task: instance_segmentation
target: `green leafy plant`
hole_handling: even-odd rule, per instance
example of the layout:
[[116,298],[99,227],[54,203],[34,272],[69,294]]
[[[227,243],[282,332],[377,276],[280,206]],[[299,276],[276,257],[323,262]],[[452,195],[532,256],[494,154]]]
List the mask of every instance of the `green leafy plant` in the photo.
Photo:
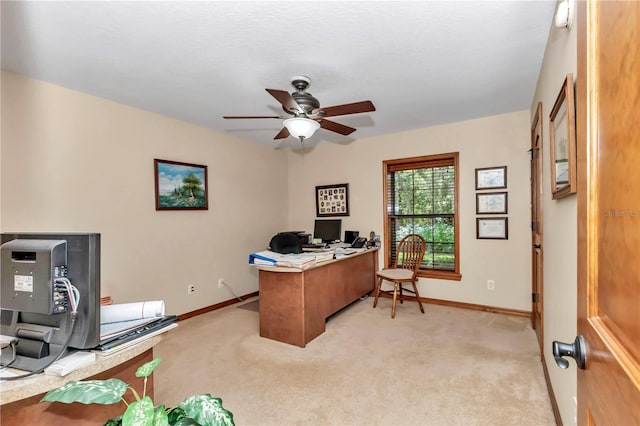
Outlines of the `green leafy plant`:
[[[167,408],[163,405],[155,406],[150,397],[146,395],[147,379],[160,362],[162,358],[156,358],[139,367],[135,373],[136,377],[144,377],[142,397],[133,387],[118,379],[79,381],[72,381],[58,388],[49,391],[40,402],[57,402],[68,403],[79,402],[85,404],[114,404],[122,401],[126,406],[124,414],[107,421],[104,426],[158,426],[162,425],[181,426],[193,425],[214,426],[234,426],[233,414],[222,406],[222,400],[207,394],[194,395],[187,398],[175,407]],[[128,404],[123,397],[128,389],[132,392],[136,400]]]

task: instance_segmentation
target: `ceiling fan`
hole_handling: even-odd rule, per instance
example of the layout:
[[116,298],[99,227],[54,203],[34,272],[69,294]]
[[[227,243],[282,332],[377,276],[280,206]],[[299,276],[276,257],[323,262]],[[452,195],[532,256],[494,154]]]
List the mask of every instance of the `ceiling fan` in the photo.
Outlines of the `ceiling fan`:
[[306,91],[310,84],[310,79],[305,76],[295,76],[290,83],[296,90],[290,94],[286,90],[264,89],[270,94],[281,104],[284,111],[287,115],[277,116],[222,116],[226,119],[260,119],[265,118],[284,119],[282,129],[275,135],[274,140],[283,139],[289,136],[299,138],[301,142],[310,137],[321,127],[324,129],[344,135],[352,134],[356,129],[325,118],[330,117],[375,111],[375,107],[370,100],[327,107],[320,107],[320,103],[316,98]]

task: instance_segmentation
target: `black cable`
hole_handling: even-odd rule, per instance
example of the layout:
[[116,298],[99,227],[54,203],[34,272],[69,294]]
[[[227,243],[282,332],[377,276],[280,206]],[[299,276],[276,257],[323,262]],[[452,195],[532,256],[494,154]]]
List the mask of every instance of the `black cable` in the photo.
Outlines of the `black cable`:
[[[16,380],[32,376],[41,373],[64,355],[70,341],[72,337],[75,326],[77,319],[77,312],[71,312],[71,329],[63,346],[61,350],[55,358],[39,369],[29,373],[17,376],[7,377],[0,377],[0,381],[5,381]],[[7,367],[11,365],[8,363]]]
[[11,361],[4,365],[0,365],[0,371],[8,367],[15,361],[17,355],[16,344],[17,346],[17,341],[12,341],[10,344],[10,346],[12,350],[12,357]]

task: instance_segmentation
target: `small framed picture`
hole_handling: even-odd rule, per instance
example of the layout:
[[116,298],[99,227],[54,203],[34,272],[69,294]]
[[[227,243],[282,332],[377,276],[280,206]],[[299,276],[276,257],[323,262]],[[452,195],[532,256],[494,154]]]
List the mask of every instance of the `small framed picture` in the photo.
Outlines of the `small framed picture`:
[[316,214],[318,217],[337,216],[349,216],[348,191],[348,184],[341,184],[320,186],[316,186]]
[[552,199],[556,200],[568,196],[577,192],[576,152],[575,106],[573,74],[567,74],[550,115],[550,135],[551,183]]
[[503,188],[507,188],[507,167],[505,166],[498,167],[480,168],[475,169],[475,178],[476,190],[492,189]]
[[476,193],[476,214],[508,214],[508,199],[507,192],[491,192],[489,193]]
[[166,160],[154,159],[155,179],[155,196],[156,210],[208,210],[207,178],[207,166]]
[[508,218],[506,217],[494,218],[476,218],[476,225],[477,239],[508,239]]

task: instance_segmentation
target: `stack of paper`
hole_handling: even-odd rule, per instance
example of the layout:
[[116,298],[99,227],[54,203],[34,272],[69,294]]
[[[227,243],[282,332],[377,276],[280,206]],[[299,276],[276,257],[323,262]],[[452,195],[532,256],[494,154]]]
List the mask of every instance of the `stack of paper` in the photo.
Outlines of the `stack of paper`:
[[267,251],[257,253],[253,253],[249,255],[249,261],[248,259],[249,264],[259,265],[266,266],[275,266],[277,261],[275,257],[276,256],[272,256],[273,252]]
[[285,254],[282,254],[270,251],[261,251],[263,252],[253,253],[249,255],[248,263],[253,265],[264,266],[277,266],[290,267],[304,269],[314,265],[317,261],[318,253]]
[[334,258],[334,254],[333,252],[329,252],[327,253],[315,253],[316,262],[318,263],[327,261],[335,259]]
[[91,364],[96,361],[96,356],[94,353],[81,351],[72,353],[63,357],[44,370],[45,374],[56,376],[65,376],[78,369]]
[[301,269],[305,269],[312,266],[316,263],[316,256],[312,255],[306,255],[302,254],[296,255],[297,254],[292,254],[283,259],[279,259],[276,263],[276,266],[292,267]]
[[336,248],[335,251],[336,258],[341,258],[355,253],[359,250],[352,248]]

